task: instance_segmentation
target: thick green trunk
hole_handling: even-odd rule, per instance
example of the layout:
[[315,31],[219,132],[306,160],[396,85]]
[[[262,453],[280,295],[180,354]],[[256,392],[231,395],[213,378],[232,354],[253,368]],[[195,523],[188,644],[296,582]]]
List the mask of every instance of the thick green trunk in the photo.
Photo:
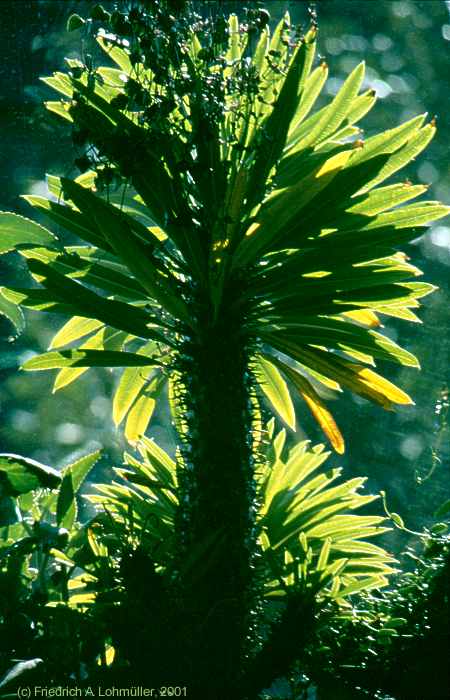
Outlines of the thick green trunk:
[[198,333],[186,342],[182,352],[182,372],[183,400],[187,432],[181,481],[181,501],[179,530],[181,534],[181,592],[186,615],[186,623],[184,651],[189,676],[194,687],[206,698],[237,698],[239,681],[248,643],[253,596],[254,517],[255,512],[252,442],[251,385],[248,352],[242,333],[242,319],[224,311],[215,322],[206,309],[198,318]]

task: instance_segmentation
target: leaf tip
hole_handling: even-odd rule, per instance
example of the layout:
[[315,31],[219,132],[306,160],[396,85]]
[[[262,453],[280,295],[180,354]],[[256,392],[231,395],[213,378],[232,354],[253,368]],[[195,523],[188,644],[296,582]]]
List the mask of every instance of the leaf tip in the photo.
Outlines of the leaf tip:
[[343,438],[342,441],[334,445],[334,448],[336,452],[340,455],[343,455],[345,452],[345,444]]

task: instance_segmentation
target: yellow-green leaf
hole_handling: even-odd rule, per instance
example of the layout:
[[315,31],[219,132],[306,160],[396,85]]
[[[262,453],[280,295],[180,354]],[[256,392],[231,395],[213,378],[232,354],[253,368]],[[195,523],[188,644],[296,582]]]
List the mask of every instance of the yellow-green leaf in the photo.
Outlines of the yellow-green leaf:
[[272,405],[283,420],[291,429],[295,431],[295,412],[291,397],[286,383],[278,370],[267,356],[258,355],[256,359],[256,376],[262,390],[265,394]]
[[93,332],[98,329],[103,325],[102,322],[84,317],[74,316],[67,322],[63,326],[54,336],[49,346],[49,350],[60,348]]
[[152,359],[134,353],[113,351],[93,350],[67,350],[59,352],[49,352],[32,358],[28,360],[23,364],[22,368],[26,370],[43,370],[67,367],[91,367],[95,366],[104,367],[111,367],[144,366],[160,364]]
[[[129,367],[124,370],[114,395],[113,406],[113,419],[116,426],[120,424],[125,417],[148,380],[154,369],[153,365],[148,367]],[[143,347],[138,354],[147,355],[149,350],[155,346],[152,342]]]
[[9,212],[0,212],[0,254],[8,252],[22,246],[52,246],[57,242],[52,233],[39,224],[25,217]]
[[280,368],[283,373],[294,385],[301,395],[316,420],[330,441],[334,449],[341,455],[345,450],[345,445],[343,437],[333,417],[318,394],[306,378],[277,358],[272,357],[271,362]]
[[155,399],[150,396],[141,395],[129,412],[125,428],[125,437],[130,443],[134,443],[145,434],[156,404]]

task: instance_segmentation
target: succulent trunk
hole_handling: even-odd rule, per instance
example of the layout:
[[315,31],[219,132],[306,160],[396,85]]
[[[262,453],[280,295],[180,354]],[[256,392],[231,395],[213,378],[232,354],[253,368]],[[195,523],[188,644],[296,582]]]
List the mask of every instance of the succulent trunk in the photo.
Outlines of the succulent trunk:
[[227,297],[227,307],[222,309],[215,320],[207,305],[200,302],[196,333],[186,341],[181,353],[182,397],[186,434],[183,467],[180,474],[181,500],[179,529],[181,541],[180,580],[186,622],[184,655],[190,668],[187,672],[194,687],[209,699],[238,697],[239,676],[246,654],[254,598],[253,594],[255,497],[254,490],[251,398],[252,384],[247,343],[243,334],[244,318],[229,311],[232,307],[233,293],[230,288]]

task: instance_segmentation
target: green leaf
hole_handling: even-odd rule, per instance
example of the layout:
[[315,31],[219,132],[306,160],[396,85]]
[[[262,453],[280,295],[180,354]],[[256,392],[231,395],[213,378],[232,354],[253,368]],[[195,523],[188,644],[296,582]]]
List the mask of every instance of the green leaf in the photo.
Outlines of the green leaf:
[[291,397],[287,386],[279,371],[269,359],[265,356],[257,355],[256,360],[256,378],[262,390],[274,408],[283,420],[291,429],[295,431],[295,412]]
[[398,514],[394,512],[390,512],[390,517],[392,520],[399,528],[404,529],[405,526],[402,517]]
[[[270,448],[266,468],[259,474],[258,495],[261,500],[260,520],[262,553],[269,572],[266,591],[267,596],[286,594],[291,586],[302,585],[321,599],[328,597],[336,598],[341,605],[342,598],[356,591],[353,587],[364,581],[364,588],[371,588],[376,576],[379,584],[385,585],[388,576],[396,571],[391,567],[395,559],[382,548],[366,540],[387,530],[381,526],[386,520],[379,516],[364,516],[353,514],[355,510],[372,502],[377,496],[366,496],[359,494],[366,478],[356,478],[336,485],[332,483],[340,476],[341,470],[319,470],[327,456],[322,454],[322,445],[309,449],[306,442],[296,445],[285,459],[283,450]],[[346,587],[342,595],[338,589]],[[337,579],[338,573],[343,579]]]
[[305,377],[284,362],[277,358],[271,358],[273,363],[280,368],[284,374],[296,388],[304,400],[316,420],[331,443],[333,447],[339,454],[343,454],[345,450],[345,444],[341,433],[332,415],[319,395]]
[[70,206],[51,201],[44,197],[36,195],[24,195],[23,198],[32,206],[36,208],[43,214],[56,223],[75,235],[97,247],[110,252],[111,248],[99,231],[92,219],[90,219],[80,212],[73,210]]
[[59,472],[48,466],[38,462],[32,459],[13,454],[2,453],[0,456],[0,486],[4,495],[9,496],[17,496],[34,490],[38,488],[47,488],[51,489],[59,487],[61,476]]
[[288,148],[294,144],[297,140],[296,133],[299,127],[314,105],[328,77],[328,66],[323,62],[320,66],[313,71],[307,80],[296,111],[291,124],[288,136],[287,143]]
[[160,479],[168,486],[176,484],[176,464],[163,449],[158,446],[153,439],[149,439],[144,437],[139,445],[139,450],[142,456],[150,462],[154,470],[156,471],[158,479]]
[[84,26],[85,22],[85,21],[81,16],[76,13],[72,13],[74,14],[71,14],[67,21],[67,31],[70,32],[75,31],[79,29]]
[[250,211],[257,201],[258,197],[264,192],[267,178],[271,170],[282,154],[289,128],[297,107],[298,99],[301,94],[310,69],[314,53],[316,30],[312,29],[307,34],[302,42],[295,50],[290,62],[288,70],[273,109],[261,127],[263,136],[252,168],[252,172],[247,192],[247,207]]
[[274,242],[292,228],[301,218],[301,212],[303,208],[313,201],[320,198],[321,192],[333,182],[348,160],[353,151],[346,149],[321,162],[294,186],[274,191],[262,206],[258,216],[247,231],[235,255],[235,265],[243,266],[254,261],[263,253],[274,248]]
[[49,77],[41,77],[40,80],[53,89],[59,92],[66,97],[73,98],[73,87],[70,78],[67,74],[58,71],[53,73],[53,75]]
[[388,585],[389,582],[387,578],[383,576],[371,576],[361,580],[357,580],[349,585],[339,589],[335,596],[337,598],[344,598],[356,593],[359,593],[364,590],[369,590],[378,589]]
[[[260,77],[263,81],[262,88],[262,99],[256,103],[255,108],[258,124],[271,112],[270,108],[273,103],[283,84],[284,76],[279,66],[285,67],[288,56],[287,42],[286,39],[287,31],[291,26],[289,13],[287,11],[277,24],[269,41],[269,33],[266,28],[262,33],[261,38],[262,40],[257,47],[257,69]],[[271,60],[272,55],[278,56],[276,61]]]
[[118,65],[122,72],[129,76],[133,73],[133,67],[130,61],[129,54],[123,49],[108,42],[106,38],[100,35],[97,38],[98,43],[108,56]]
[[[427,191],[427,187],[423,185],[410,185],[402,183],[401,184],[389,185],[372,190],[363,195],[359,195],[348,200],[345,208],[347,213],[355,214],[359,214],[363,216],[375,216],[380,213],[412,199]],[[336,228],[340,228],[340,220],[334,219],[333,224]]]
[[[63,199],[63,189],[60,177],[46,173],[47,186],[49,191],[58,201]],[[98,174],[93,170],[88,170],[75,178],[75,181],[84,187],[90,189],[95,188]]]
[[144,436],[152,416],[158,398],[166,383],[166,378],[163,374],[153,378],[149,384],[141,389],[141,394],[135,401],[128,414],[125,427],[125,437],[131,444],[135,443]]
[[434,517],[438,519],[448,515],[450,514],[450,499],[444,502],[434,513]]
[[70,305],[72,309],[72,314],[94,318],[116,328],[140,337],[152,339],[157,339],[161,342],[170,344],[170,341],[157,331],[149,328],[147,324],[152,320],[145,311],[129,304],[110,299],[106,299],[80,284],[65,276],[38,260],[30,259],[28,264],[30,271],[41,278],[39,282],[55,295],[55,301]]
[[366,231],[378,228],[391,227],[398,229],[410,227],[416,227],[427,224],[446,216],[450,213],[450,208],[433,201],[427,201],[406,206],[391,212],[382,213],[372,219],[365,225],[361,227],[360,231]]
[[[78,280],[84,284],[102,290],[109,296],[117,297],[124,301],[137,302],[148,302],[148,296],[143,287],[132,276],[123,265],[98,261],[96,253],[83,252],[83,251],[73,249],[59,255],[48,261],[49,266],[65,275]],[[30,258],[30,251],[26,251],[21,254]],[[153,315],[153,321],[158,319]]]
[[43,370],[67,367],[122,367],[155,366],[161,364],[153,359],[135,353],[125,352],[94,350],[66,350],[58,352],[49,352],[32,358],[26,361],[22,367],[25,370]]
[[375,178],[364,185],[362,192],[366,191],[385,180],[393,174],[413,160],[416,156],[424,150],[435,135],[436,129],[432,124],[428,124],[417,132],[405,145],[391,156],[386,164]]
[[407,405],[413,403],[410,397],[396,386],[387,380],[368,368],[348,361],[331,353],[312,347],[308,348],[286,342],[278,343],[275,347],[298,361],[308,369],[319,372],[325,376],[329,377],[355,393],[380,405],[386,409],[391,409],[393,404]]
[[86,478],[100,457],[101,451],[98,450],[81,458],[63,469],[62,476],[62,482],[59,491],[57,503],[56,514],[57,522],[58,526],[65,528],[70,531],[74,524],[77,514],[76,496]]
[[14,326],[17,332],[19,333],[23,331],[25,325],[24,318],[23,314],[21,310],[18,306],[7,299],[2,292],[0,287],[0,314],[6,317]]
[[382,154],[388,154],[393,153],[399,149],[410,139],[416,135],[419,129],[425,120],[426,114],[422,114],[392,129],[380,133],[366,140],[361,149],[356,150],[348,167],[352,168],[359,164]]
[[[77,90],[86,98],[85,102],[78,101],[76,105],[76,118],[78,126],[88,131],[92,143],[101,149],[104,154],[112,161],[117,162],[118,167],[129,172],[134,187],[149,208],[154,221],[163,227],[167,221],[167,212],[174,212],[180,217],[186,217],[189,213],[183,197],[177,197],[167,164],[172,162],[176,139],[173,131],[171,135],[170,148],[164,148],[164,141],[152,141],[151,146],[145,136],[145,129],[138,126],[133,120],[126,117],[123,112],[112,107],[110,101],[101,97],[79,81],[75,81]],[[194,230],[189,226],[189,237],[179,224],[169,225],[167,232],[185,256],[193,246],[192,234]],[[121,132],[120,149],[117,147],[117,129]],[[147,177],[150,168],[152,172],[152,178]],[[189,258],[189,262],[195,262],[194,259]]]
[[[127,336],[124,332],[109,328],[104,327],[76,349],[80,351],[85,350],[97,350],[118,351],[122,350],[122,347]],[[58,372],[54,382],[53,393],[62,388],[67,386],[88,371],[89,367],[80,368],[66,367]]]
[[18,305],[22,305],[33,310],[53,312],[56,313],[70,313],[70,307],[56,300],[53,294],[45,289],[33,289],[11,288],[1,287],[0,292],[8,302]]
[[317,564],[317,569],[320,571],[326,568],[331,548],[331,542],[332,542],[331,538],[326,538],[321,549]]
[[125,428],[125,438],[132,444],[137,442],[145,433],[152,416],[156,403],[155,399],[151,396],[147,396],[144,394],[139,397],[129,412]]
[[410,309],[405,307],[387,306],[377,306],[377,313],[379,313],[401,319],[406,320],[417,323],[422,323],[421,319]]
[[228,36],[229,34],[228,50],[225,57],[228,64],[232,64],[225,75],[232,75],[233,65],[241,58],[242,50],[240,32],[239,19],[236,14],[230,14],[228,21]]
[[70,105],[68,103],[61,101],[45,101],[44,104],[47,110],[56,114],[60,117],[70,122],[74,122],[69,112]]
[[[122,374],[117,388],[114,395],[113,406],[113,419],[116,426],[118,426],[126,416],[148,380],[153,370],[153,366],[144,368],[140,367],[131,367],[124,370]],[[148,358],[149,351],[154,351],[156,348],[154,343],[148,343],[137,352]]]
[[100,289],[108,294],[133,302],[140,301],[148,301],[148,296],[144,289],[129,273],[127,268],[114,260],[106,259],[107,254],[89,246],[72,246],[64,248],[64,252],[51,251],[43,248],[34,248],[20,251],[21,255],[27,259],[32,259],[41,261],[57,272],[82,282],[87,285]]
[[342,123],[350,110],[361,86],[364,77],[365,67],[364,63],[360,63],[352,72],[348,77],[339,91],[328,107],[324,111],[322,116],[314,128],[310,130],[307,136],[299,142],[298,147],[304,148],[322,141],[336,131]]
[[261,330],[261,335],[274,343],[287,341],[303,345],[323,345],[333,348],[344,350],[348,349],[365,352],[375,357],[407,366],[419,368],[419,363],[416,357],[409,352],[399,346],[389,338],[375,331],[358,327],[341,319],[334,319],[317,316],[309,318],[299,318],[291,323],[282,331],[269,333]]
[[61,179],[65,194],[69,196],[83,212],[90,215],[96,223],[103,236],[151,296],[162,304],[167,311],[177,317],[189,322],[190,318],[184,303],[173,287],[173,280],[159,273],[155,267],[150,256],[151,249],[143,244],[133,232],[130,218],[116,208],[108,204],[83,187],[71,180]]
[[82,317],[74,316],[55,334],[49,346],[49,349],[59,348],[92,333],[97,330],[103,325],[102,322],[92,319]]
[[41,246],[52,245],[57,242],[54,236],[44,227],[29,219],[13,213],[5,212],[0,212],[0,254],[10,251],[23,246]]

